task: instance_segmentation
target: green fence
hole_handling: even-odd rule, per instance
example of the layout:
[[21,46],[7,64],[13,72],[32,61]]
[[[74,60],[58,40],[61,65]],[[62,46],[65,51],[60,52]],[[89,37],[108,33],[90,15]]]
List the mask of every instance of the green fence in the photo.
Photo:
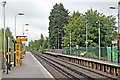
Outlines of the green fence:
[[[68,49],[64,50],[64,54],[76,56],[80,56],[88,58],[91,58],[98,59],[99,51],[98,47],[88,47],[87,52],[86,51],[86,47],[79,47],[79,49],[73,48],[71,48],[71,55],[70,53],[70,49]],[[101,59],[106,60],[107,60],[107,47],[101,47],[100,51],[101,49]]]

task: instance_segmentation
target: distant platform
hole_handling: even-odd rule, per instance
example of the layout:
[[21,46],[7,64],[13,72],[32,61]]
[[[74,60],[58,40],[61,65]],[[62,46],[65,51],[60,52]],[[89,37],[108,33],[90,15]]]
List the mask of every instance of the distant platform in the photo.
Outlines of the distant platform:
[[3,73],[2,76],[3,80],[5,78],[54,78],[44,67],[30,52],[26,52],[26,55],[24,56],[22,66],[18,67],[13,67],[11,68],[11,72],[8,73],[10,74]]

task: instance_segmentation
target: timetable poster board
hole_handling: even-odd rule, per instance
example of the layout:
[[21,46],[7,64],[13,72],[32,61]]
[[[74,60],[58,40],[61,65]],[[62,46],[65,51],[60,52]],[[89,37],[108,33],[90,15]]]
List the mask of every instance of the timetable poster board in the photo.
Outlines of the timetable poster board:
[[112,61],[114,62],[118,62],[118,55],[117,46],[113,47],[112,48]]
[[107,60],[110,61],[111,61],[111,47],[107,47]]
[[[118,52],[117,52],[117,46],[114,47],[113,46],[111,51],[111,47],[107,47],[107,58],[108,58],[108,61],[112,61],[112,62],[118,62]],[[111,53],[111,52],[113,52]],[[113,57],[111,58],[111,57]],[[112,60],[111,60],[112,59]]]

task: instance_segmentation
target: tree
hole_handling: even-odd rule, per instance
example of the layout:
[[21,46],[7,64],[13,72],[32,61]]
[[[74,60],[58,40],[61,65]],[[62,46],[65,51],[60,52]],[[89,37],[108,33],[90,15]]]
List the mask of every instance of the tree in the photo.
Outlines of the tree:
[[[100,26],[101,32],[101,46],[110,46],[111,44],[111,40],[115,39],[114,38],[114,36],[113,36],[116,32],[115,30],[117,29],[115,25],[116,21],[115,23],[115,17],[113,16],[106,16],[102,14],[101,14],[96,10],[94,11],[91,9],[86,12],[85,13],[85,14],[80,13],[77,11],[78,12],[73,12],[73,14],[69,17],[68,24],[65,26],[64,27],[65,36],[64,37],[64,47],[67,48],[69,43],[70,43],[70,32],[71,34],[71,38],[72,36],[71,41],[72,42],[71,46],[74,47],[77,45],[84,47],[85,46],[86,34],[86,25],[88,29],[88,46],[98,47],[98,27]],[[99,26],[98,22],[100,22],[100,24]]]
[[68,10],[66,10],[62,4],[62,3],[58,4],[55,4],[53,7],[53,8],[50,13],[49,20],[49,39],[50,47],[53,48],[54,48],[55,45],[55,48],[60,48],[61,50],[62,46],[62,39],[64,35],[64,29],[63,31],[64,24],[65,26],[68,22]]
[[75,47],[75,45],[79,44],[80,46],[84,46],[85,34],[85,29],[84,24],[85,26],[85,20],[83,14],[81,14],[77,11],[78,12],[73,12],[73,14],[69,17],[68,24],[65,26],[64,27],[65,36],[64,37],[64,46],[67,48],[68,45],[70,45],[70,33],[71,35],[71,46],[74,47]]
[[43,52],[45,48],[46,49],[47,49],[49,44],[48,45],[48,40],[49,38],[48,37],[44,38],[44,37],[41,33],[40,39],[36,40],[33,41],[32,39],[29,43],[29,47],[30,49]]
[[47,36],[44,42],[44,47],[45,49],[49,48],[49,38]]
[[40,46],[43,47],[44,47],[45,40],[43,35],[41,34],[40,38],[39,42],[40,40]]
[[[103,47],[107,46],[111,46],[111,42],[114,38],[113,34],[117,31],[114,31],[118,28],[115,26],[116,22],[115,19],[117,19],[113,16],[107,16],[102,13],[100,13],[96,10],[94,11],[91,9],[89,10],[85,13],[85,16],[88,22],[87,25],[88,23],[88,41],[89,39],[88,43],[90,43],[87,45],[92,46],[98,46],[98,27],[100,26],[100,33],[101,37],[99,38],[103,41],[101,41],[101,46]],[[100,21],[100,24],[99,23]]]
[[32,39],[29,43],[29,48],[32,49],[33,49],[34,45],[33,47],[33,41]]
[[[9,27],[8,26],[5,30],[5,35],[6,33],[5,37],[6,39],[6,43],[5,41],[6,45],[8,44],[7,40],[8,42],[8,36],[10,39],[10,47],[13,51],[14,49],[14,45],[13,41],[14,39],[12,33],[13,32],[11,32]],[[4,30],[3,27],[0,31],[1,40],[0,41],[1,45],[0,50],[3,51],[4,49]],[[7,46],[6,47],[7,50]]]

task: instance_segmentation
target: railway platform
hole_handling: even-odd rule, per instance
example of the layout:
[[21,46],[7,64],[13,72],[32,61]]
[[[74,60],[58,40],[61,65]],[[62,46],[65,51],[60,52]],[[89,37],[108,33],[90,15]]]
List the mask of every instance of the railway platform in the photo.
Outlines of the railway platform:
[[45,68],[42,64],[38,62],[38,61],[30,52],[26,52],[26,54],[24,58],[23,57],[23,61],[22,66],[18,67],[12,67],[10,72],[8,73],[10,74],[3,73],[2,76],[2,80],[6,79],[7,78],[53,78],[53,77]]

